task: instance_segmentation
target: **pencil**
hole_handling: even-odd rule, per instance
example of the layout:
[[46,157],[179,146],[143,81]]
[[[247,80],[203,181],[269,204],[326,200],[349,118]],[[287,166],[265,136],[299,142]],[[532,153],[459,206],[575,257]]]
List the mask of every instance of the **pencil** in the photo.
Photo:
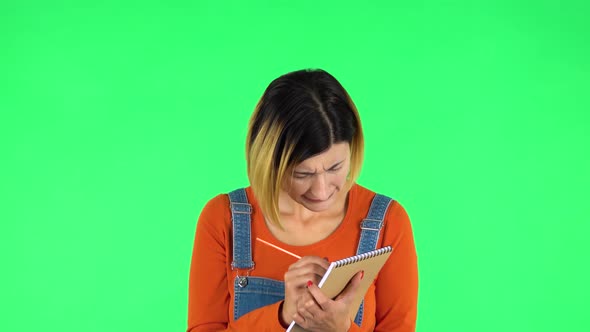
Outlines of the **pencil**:
[[302,257],[279,247],[261,239],[257,237],[256,240],[261,242],[274,248],[285,253],[294,257],[298,259],[299,259]]

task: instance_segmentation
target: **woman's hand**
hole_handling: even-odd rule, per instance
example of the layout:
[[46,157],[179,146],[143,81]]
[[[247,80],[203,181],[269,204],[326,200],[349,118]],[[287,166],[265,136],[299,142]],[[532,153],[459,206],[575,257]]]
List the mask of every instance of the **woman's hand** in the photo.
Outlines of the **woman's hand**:
[[308,330],[316,332],[339,332],[348,331],[351,325],[350,311],[352,303],[363,276],[363,272],[358,272],[350,281],[344,290],[333,300],[325,296],[317,286],[316,282],[309,282],[307,289],[312,298],[305,302],[298,302],[297,314],[294,317],[295,322],[300,326]]
[[319,283],[329,266],[328,260],[315,256],[306,256],[290,266],[284,276],[285,286],[285,299],[282,306],[281,319],[284,324],[290,324],[297,312],[298,302],[313,299],[307,289],[307,284],[310,280],[315,284]]

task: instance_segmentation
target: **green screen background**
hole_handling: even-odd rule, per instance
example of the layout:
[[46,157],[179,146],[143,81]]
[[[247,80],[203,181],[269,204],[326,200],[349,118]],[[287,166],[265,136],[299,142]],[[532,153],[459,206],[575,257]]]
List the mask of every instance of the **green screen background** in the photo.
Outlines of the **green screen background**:
[[245,172],[244,141],[250,114],[266,86],[279,75],[302,68],[323,68],[341,80],[360,111],[366,135],[366,157],[359,183],[399,200],[407,209],[413,224],[420,266],[419,331],[590,331],[588,266],[590,142],[590,7],[586,1],[426,1],[341,2],[337,1],[113,1],[3,2],[0,6],[1,271],[0,331],[181,331],[186,329],[188,273],[196,221],[204,204],[215,195],[248,184]]

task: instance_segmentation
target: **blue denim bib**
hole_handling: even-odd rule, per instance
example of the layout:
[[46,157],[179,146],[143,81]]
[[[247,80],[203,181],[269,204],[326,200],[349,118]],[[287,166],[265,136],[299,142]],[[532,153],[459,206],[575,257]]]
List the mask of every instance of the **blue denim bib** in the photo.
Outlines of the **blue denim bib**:
[[[284,282],[268,278],[248,276],[256,265],[252,259],[251,216],[252,208],[248,201],[245,189],[242,188],[229,193],[229,197],[232,217],[233,239],[233,253],[232,270],[237,270],[238,272],[234,280],[234,321],[253,310],[284,300]],[[357,254],[361,254],[376,249],[380,231],[383,225],[385,214],[392,199],[382,195],[376,194],[372,202],[367,216],[360,225],[361,231]],[[362,301],[354,321],[359,327],[362,323],[364,303]]]

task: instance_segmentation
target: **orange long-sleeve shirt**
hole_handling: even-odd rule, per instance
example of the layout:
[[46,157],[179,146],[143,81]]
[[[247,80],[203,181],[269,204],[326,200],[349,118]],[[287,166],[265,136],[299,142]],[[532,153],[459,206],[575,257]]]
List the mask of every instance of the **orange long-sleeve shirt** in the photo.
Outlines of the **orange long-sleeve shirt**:
[[[187,332],[212,331],[285,331],[279,322],[279,308],[280,302],[257,309],[233,321],[234,278],[237,272],[231,270],[232,254],[232,224],[228,195],[218,195],[207,203],[198,220],[190,271],[188,325]],[[404,332],[415,331],[418,285],[417,259],[411,225],[405,209],[394,200],[388,209],[377,247],[390,245],[395,249],[364,298],[364,315],[361,328],[353,323],[349,331],[373,331]],[[251,234],[253,240],[257,237],[275,244],[300,256],[312,255],[326,257],[333,261],[355,255],[360,235],[360,224],[366,216],[375,193],[359,185],[354,185],[349,192],[347,212],[342,222],[330,236],[316,243],[306,246],[290,246],[275,239],[268,229],[250,187],[245,190],[253,209]],[[285,272],[296,259],[276,249],[256,241],[252,241],[252,253],[255,268],[250,275],[282,280]]]

